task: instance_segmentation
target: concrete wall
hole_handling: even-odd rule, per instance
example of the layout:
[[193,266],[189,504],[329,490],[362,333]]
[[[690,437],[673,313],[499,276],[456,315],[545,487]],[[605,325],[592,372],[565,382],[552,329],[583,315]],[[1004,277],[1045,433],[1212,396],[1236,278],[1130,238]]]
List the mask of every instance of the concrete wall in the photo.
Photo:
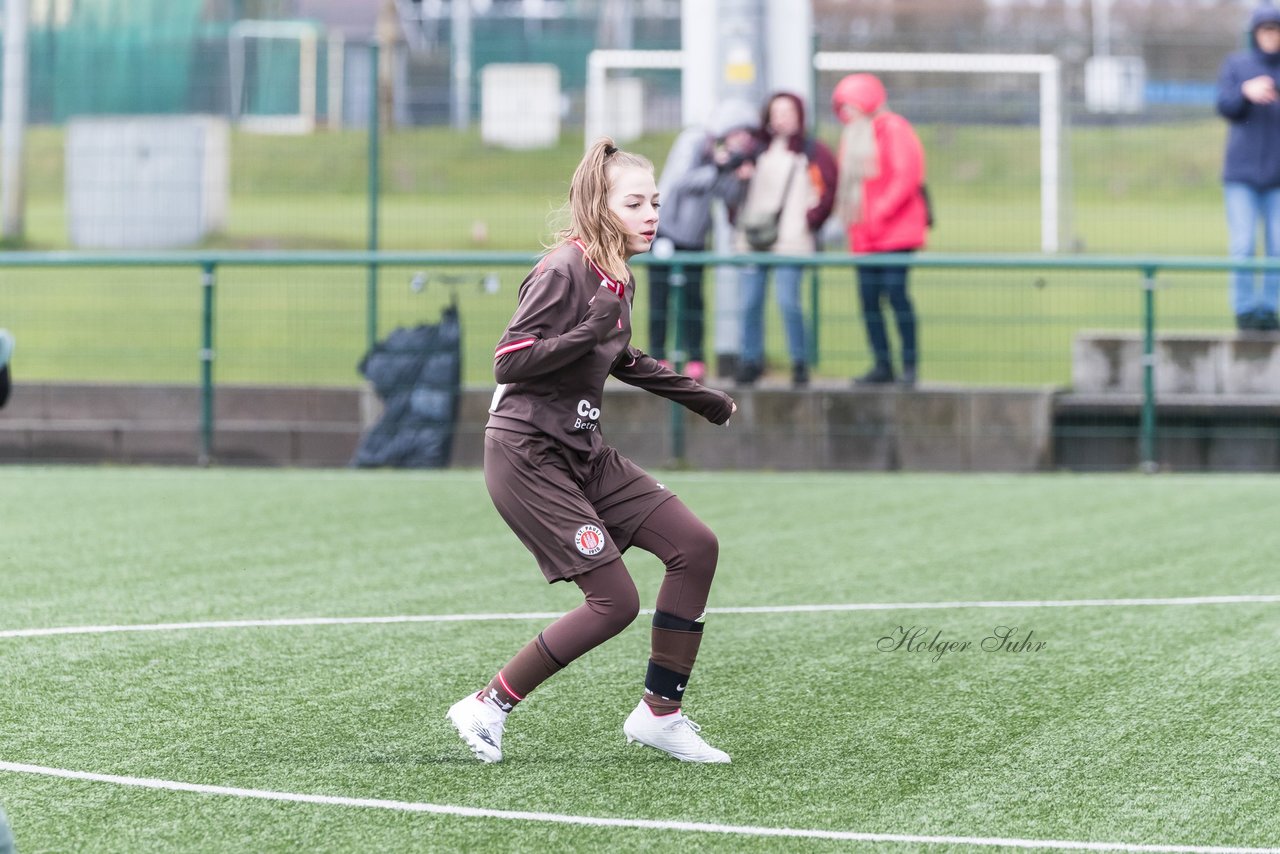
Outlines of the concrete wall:
[[[740,409],[728,427],[717,427],[682,409],[678,415],[684,434],[683,464],[705,469],[1026,471],[1052,467],[1053,390],[1049,389],[865,390],[841,387],[803,391],[763,388],[734,391]],[[195,463],[200,451],[200,396],[195,387],[170,385],[27,384],[16,386],[9,407],[0,413],[0,461],[37,461]],[[364,427],[376,417],[378,403],[365,391],[345,389],[220,386],[216,389],[214,461],[223,464],[342,466],[349,462]],[[603,407],[607,439],[642,465],[657,467],[678,463],[670,402],[619,384],[608,387]],[[491,388],[464,391],[452,465],[479,466],[482,456],[483,434]]]
[[[685,463],[703,469],[828,470],[981,470],[1030,471],[1051,466],[1052,390],[990,389],[919,391],[841,389],[800,391],[758,388],[732,391],[740,407],[728,426],[718,427],[681,408],[678,416],[685,432]],[[610,386],[602,406],[606,439],[644,466],[670,465],[677,459],[672,433],[672,403],[632,388]],[[480,430],[461,431],[454,448],[455,465],[479,465],[483,451]],[[462,424],[483,426],[489,395],[469,394],[463,405]]]
[[[177,385],[47,384],[15,384],[9,405],[0,414],[0,461],[62,462],[193,463],[199,458],[201,398],[197,387]],[[232,464],[315,466],[341,465],[352,456],[361,431],[360,393],[347,389],[220,387],[215,394],[215,460]]]
[[[1280,472],[1280,395],[1179,395],[1171,394],[1158,396],[1155,460],[1161,469],[1171,471],[1229,471]],[[1053,458],[1057,467],[1076,470],[1123,470],[1135,468],[1140,460],[1140,416],[1143,398],[1136,394],[1072,394],[1059,395],[1055,401]]]
[[[645,467],[681,464],[703,469],[812,470],[1031,471],[1051,469],[1126,470],[1138,467],[1141,395],[1129,393],[1063,393],[1048,389],[927,389],[905,392],[893,389],[816,388],[800,392],[777,387],[734,391],[741,408],[728,427],[716,427],[681,409],[678,417],[684,431],[683,464],[676,459],[671,403],[618,384],[607,391],[604,404],[606,438]],[[200,394],[195,387],[174,385],[18,384],[7,409],[0,410],[0,462],[94,462],[195,464],[200,455]],[[378,400],[359,389],[218,386],[215,396],[214,462],[223,465],[347,466],[364,428],[377,418]],[[1280,471],[1280,395],[1166,395],[1159,397],[1157,459],[1163,469],[1189,471],[1219,470]],[[452,464],[459,467],[479,467],[491,388],[475,388],[463,393]]]

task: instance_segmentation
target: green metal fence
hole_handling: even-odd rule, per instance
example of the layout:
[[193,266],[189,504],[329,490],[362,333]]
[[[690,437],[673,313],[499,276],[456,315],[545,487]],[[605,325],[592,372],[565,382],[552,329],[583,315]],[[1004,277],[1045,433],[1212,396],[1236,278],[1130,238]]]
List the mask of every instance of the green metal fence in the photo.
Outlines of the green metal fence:
[[[343,279],[350,291],[342,305],[364,315],[346,320],[363,330],[365,346],[371,345],[388,323],[380,308],[378,271],[416,270],[414,283],[435,277],[457,299],[457,289],[499,268],[522,275],[537,259],[528,253],[490,252],[210,252],[116,253],[0,252],[5,314],[0,323],[23,331],[18,320],[34,318],[34,313],[24,313],[18,291],[24,287],[14,274],[21,268],[49,271],[69,279],[73,269],[105,276],[106,270],[127,270],[140,278],[147,272],[166,271],[166,300],[184,301],[171,293],[177,282],[199,282],[199,298],[190,301],[199,318],[198,334],[190,342],[202,398],[200,432],[204,458],[208,460],[215,431],[213,402],[217,381],[215,370],[220,358],[235,358],[234,347],[219,351],[215,333],[220,315],[218,296],[220,278],[233,271],[295,268],[307,277],[347,270],[358,275]],[[852,269],[866,263],[911,266],[914,280],[930,272],[975,273],[988,278],[1011,272],[1035,275],[1018,289],[1043,288],[1043,278],[1060,273],[1081,277],[1092,274],[1132,275],[1106,288],[1108,298],[1130,307],[1124,315],[1141,334],[1142,358],[1140,438],[1141,465],[1147,469],[1155,468],[1159,404],[1156,381],[1156,331],[1180,328],[1178,277],[1190,274],[1223,274],[1234,268],[1280,271],[1280,261],[1233,261],[1225,258],[939,254],[860,256],[826,254],[809,257],[680,253],[665,262],[642,256],[634,259],[638,267],[664,262],[680,268],[686,265],[799,264],[809,268],[813,283],[808,309],[810,329],[823,329],[829,302],[847,298],[852,289]],[[841,336],[825,335],[814,349],[818,368],[849,355],[859,331],[850,328]],[[483,322],[498,331],[514,306],[514,293],[508,288],[499,306],[492,306]],[[970,288],[967,298],[978,303],[978,311],[993,313],[1003,297],[984,296]],[[967,354],[959,348],[925,355],[939,362],[962,360]],[[1158,322],[1162,290],[1171,306],[1166,324]],[[927,305],[921,306],[924,328],[940,319]],[[49,317],[46,310],[41,322],[79,325],[74,319]],[[254,303],[264,311],[272,293],[259,292]],[[1018,352],[1010,348],[994,358],[1007,361],[1019,359]],[[1032,326],[1047,319],[1021,315],[1019,323]],[[493,342],[482,335],[476,350],[486,352]],[[1053,321],[1059,325],[1073,323],[1069,313]],[[645,343],[638,312],[637,343]],[[346,352],[340,356],[353,364],[358,353]],[[776,329],[770,348],[780,352]],[[182,333],[168,330],[181,347]],[[366,271],[366,288],[360,288],[360,272]],[[1225,280],[1222,276],[1222,298],[1225,314]]]

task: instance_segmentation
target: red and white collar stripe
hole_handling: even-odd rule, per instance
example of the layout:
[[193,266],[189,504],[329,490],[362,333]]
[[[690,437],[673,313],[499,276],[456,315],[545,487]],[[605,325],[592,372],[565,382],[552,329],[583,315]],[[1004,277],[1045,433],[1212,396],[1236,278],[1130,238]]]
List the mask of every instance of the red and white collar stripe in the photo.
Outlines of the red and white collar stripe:
[[625,293],[625,284],[619,283],[612,278],[587,255],[585,244],[578,238],[574,238],[569,241],[581,251],[585,260],[607,288],[621,298]]

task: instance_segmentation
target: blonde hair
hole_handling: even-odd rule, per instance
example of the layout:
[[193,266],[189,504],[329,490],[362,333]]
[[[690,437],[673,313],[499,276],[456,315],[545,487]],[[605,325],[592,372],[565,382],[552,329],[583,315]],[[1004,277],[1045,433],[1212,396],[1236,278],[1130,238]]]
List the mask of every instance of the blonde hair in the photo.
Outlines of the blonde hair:
[[655,167],[643,156],[618,149],[611,138],[601,137],[589,148],[573,174],[568,196],[569,225],[556,234],[556,246],[577,238],[584,244],[586,256],[606,272],[623,283],[630,277],[627,259],[628,233],[622,222],[608,207],[608,198],[612,180],[617,170],[632,167],[642,168],[652,173]]

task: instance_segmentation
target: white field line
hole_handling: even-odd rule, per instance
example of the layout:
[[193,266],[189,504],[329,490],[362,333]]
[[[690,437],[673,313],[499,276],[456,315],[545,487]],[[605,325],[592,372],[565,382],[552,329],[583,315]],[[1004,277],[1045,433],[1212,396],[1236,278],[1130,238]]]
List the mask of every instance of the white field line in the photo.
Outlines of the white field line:
[[[767,614],[913,610],[1120,607],[1161,606],[1190,606],[1280,603],[1280,594],[1259,594],[1170,598],[1127,598],[1066,600],[970,601],[897,603],[802,604],[798,605],[726,607],[708,609],[708,614]],[[520,612],[516,613],[496,613],[346,617],[314,617],[136,624],[69,626],[0,630],[0,639],[68,635],[306,626],[531,620],[553,620],[563,615],[559,612]]]
[[0,771],[150,789],[259,800],[385,810],[475,818],[571,825],[719,834],[758,837],[804,838],[844,841],[980,846],[1035,849],[1142,852],[1183,852],[1187,854],[1278,854],[1280,848],[1154,844],[1137,844],[1038,839],[878,833],[718,824],[714,823],[581,816],[553,813],[487,809],[417,802],[307,794],[196,784],[174,781],[103,774],[0,761]]
[[493,613],[483,614],[370,616],[366,617],[311,617],[141,624],[71,626],[25,629],[0,630],[0,638],[38,637],[52,635],[101,634],[133,632],[157,632],[195,630],[307,626],[493,621],[535,619],[557,619],[563,612],[526,612],[522,613]]

